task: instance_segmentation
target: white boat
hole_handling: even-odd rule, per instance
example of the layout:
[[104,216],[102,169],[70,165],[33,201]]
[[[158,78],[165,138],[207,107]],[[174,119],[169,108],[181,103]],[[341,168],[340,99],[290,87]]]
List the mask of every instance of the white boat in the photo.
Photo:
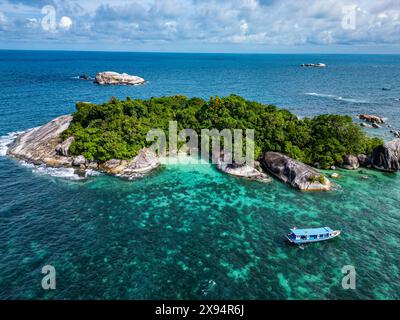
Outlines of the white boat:
[[314,242],[318,242],[335,238],[341,234],[341,231],[337,230],[333,230],[327,226],[322,228],[318,228],[300,229],[295,228],[291,229],[291,233],[287,234],[287,239],[292,243],[297,244],[301,244]]
[[302,64],[301,67],[314,67],[323,68],[327,67],[327,65],[323,63],[319,63],[315,64]]

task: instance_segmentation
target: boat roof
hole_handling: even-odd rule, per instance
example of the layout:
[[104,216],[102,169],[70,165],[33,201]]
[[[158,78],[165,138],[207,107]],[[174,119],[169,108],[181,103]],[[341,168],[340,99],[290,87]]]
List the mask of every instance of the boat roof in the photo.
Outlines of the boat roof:
[[300,229],[291,229],[291,232],[297,236],[310,235],[322,234],[334,232],[332,231],[335,231],[328,227],[324,227],[320,228],[316,228]]

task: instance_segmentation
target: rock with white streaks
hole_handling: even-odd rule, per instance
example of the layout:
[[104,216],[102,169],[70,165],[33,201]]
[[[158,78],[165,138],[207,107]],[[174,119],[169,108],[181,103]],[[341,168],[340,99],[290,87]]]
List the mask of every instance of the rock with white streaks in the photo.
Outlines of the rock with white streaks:
[[59,147],[62,142],[60,135],[68,128],[72,120],[72,115],[64,115],[66,116],[61,116],[40,127],[34,128],[18,136],[15,142],[8,149],[7,154],[19,159],[25,160],[31,163],[38,164],[45,164],[51,166],[71,166],[73,161],[71,157],[60,155],[56,150],[58,146],[59,153],[62,147]]
[[145,83],[144,79],[140,77],[131,75],[124,73],[120,74],[115,72],[108,71],[106,72],[101,72],[96,74],[95,83],[102,85],[137,85]]

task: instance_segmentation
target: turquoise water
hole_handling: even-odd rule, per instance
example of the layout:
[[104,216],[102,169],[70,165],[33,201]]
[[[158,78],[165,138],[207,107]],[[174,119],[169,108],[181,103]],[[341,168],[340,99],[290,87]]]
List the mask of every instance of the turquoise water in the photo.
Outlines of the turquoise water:
[[[400,179],[398,174],[387,174],[365,169],[352,172],[341,170],[336,191],[325,193],[299,193],[275,180],[270,184],[247,181],[225,175],[206,165],[164,167],[145,178],[130,182],[102,175],[81,180],[67,171],[52,171],[34,168],[5,157],[0,158],[0,298],[119,299],[400,299],[399,257]],[[261,102],[270,102],[289,109],[300,116],[331,112],[355,115],[360,112],[378,113],[399,128],[400,89],[396,86],[400,76],[400,56],[354,56],[204,55],[38,52],[0,52],[0,70],[8,77],[2,77],[0,85],[0,135],[37,126],[59,115],[73,111],[75,100],[102,102],[112,95],[122,98],[128,95],[143,98],[178,93],[203,97],[236,93]],[[294,224],[299,227],[328,226],[341,229],[343,234],[337,239],[300,248],[289,245],[283,237]],[[145,77],[150,83],[140,87],[101,87],[73,78],[82,73],[92,74],[104,70],[124,71]],[[47,292],[41,288],[41,268],[48,264],[54,265],[57,272],[57,290]],[[342,290],[342,267],[346,265],[353,265],[357,271],[356,290]],[[319,61],[329,63],[329,68],[322,70],[297,68],[298,63]],[[370,132],[389,139],[391,134],[384,128]],[[392,91],[382,91],[381,87],[391,87]]]

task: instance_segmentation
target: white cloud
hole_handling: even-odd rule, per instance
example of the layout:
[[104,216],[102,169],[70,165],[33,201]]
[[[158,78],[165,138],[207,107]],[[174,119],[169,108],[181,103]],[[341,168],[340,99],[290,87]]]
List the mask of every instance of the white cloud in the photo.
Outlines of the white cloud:
[[248,24],[245,20],[241,20],[240,23],[240,30],[242,33],[243,34],[247,33],[247,32],[249,28]]
[[177,23],[174,21],[166,21],[164,25],[168,32],[175,33],[177,30]]
[[[101,44],[103,40],[125,43],[127,40],[135,44],[172,42],[179,41],[189,47],[194,44],[206,48],[206,44],[242,44],[245,49],[250,44],[270,46],[292,46],[315,45],[327,46],[336,45],[377,45],[385,44],[396,46],[400,45],[400,0],[382,0],[378,1],[362,0],[304,0],[300,1],[286,0],[104,0],[97,1],[86,0],[51,0],[56,6],[59,29],[71,31],[58,35],[61,43],[64,36],[73,41],[76,36],[82,41],[90,41]],[[0,0],[2,11],[8,16],[28,15],[22,19],[32,18],[32,12],[36,9],[38,22],[42,17],[39,7],[29,6],[30,0]],[[355,28],[343,28],[343,8],[351,5],[355,5]],[[9,32],[10,37],[24,39],[23,30],[18,29],[19,23],[14,23],[14,29]],[[36,36],[38,41],[43,34],[38,32]],[[71,28],[72,22],[72,18],[75,28]],[[2,20],[0,15],[0,26]]]
[[7,20],[5,16],[1,11],[0,14],[0,26],[5,25],[7,22]]
[[34,29],[38,27],[39,26],[39,22],[38,19],[34,18],[28,18],[26,19],[26,23],[25,25],[27,28]]
[[60,28],[64,30],[69,30],[72,25],[72,21],[70,17],[66,16],[64,16],[60,19],[59,26]]

